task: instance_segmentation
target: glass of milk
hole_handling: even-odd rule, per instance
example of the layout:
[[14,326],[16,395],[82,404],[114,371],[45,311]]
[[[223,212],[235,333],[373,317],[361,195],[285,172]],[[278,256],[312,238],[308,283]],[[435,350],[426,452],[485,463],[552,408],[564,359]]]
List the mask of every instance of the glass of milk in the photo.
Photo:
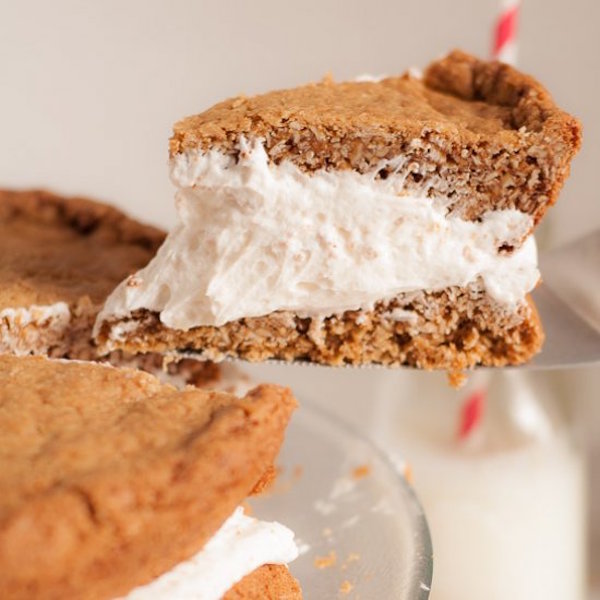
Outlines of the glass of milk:
[[[472,376],[466,388],[458,391],[449,389],[443,380],[431,374],[385,374],[377,388],[371,430],[381,445],[396,456],[398,464],[409,474],[426,513],[431,531],[434,553],[434,571],[431,600],[530,600],[534,598],[582,600],[585,596],[586,520],[584,458],[576,442],[567,403],[561,404],[546,375],[531,375],[516,371],[497,372],[483,371]],[[481,412],[464,409],[471,398],[485,398]],[[465,418],[470,419],[465,433]]]
[[[434,555],[433,582],[430,600],[522,600],[580,600],[584,598],[586,546],[585,484],[584,459],[569,412],[575,399],[559,397],[552,373],[527,374],[517,370],[481,370],[471,374],[465,387],[457,391],[449,387],[445,374],[401,369],[342,369],[273,365],[252,365],[254,377],[290,385],[299,398],[310,398],[341,420],[346,420],[371,437],[377,445],[393,457],[399,469],[412,481],[431,528]],[[465,402],[474,393],[485,391],[486,403],[480,420],[465,437],[459,435]]]

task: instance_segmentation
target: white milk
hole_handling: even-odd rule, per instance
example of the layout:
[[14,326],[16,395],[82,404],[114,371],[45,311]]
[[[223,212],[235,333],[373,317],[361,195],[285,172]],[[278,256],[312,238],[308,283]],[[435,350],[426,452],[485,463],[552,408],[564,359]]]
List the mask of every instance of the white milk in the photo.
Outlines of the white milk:
[[425,510],[431,530],[434,550],[434,575],[431,600],[555,600],[579,600],[584,598],[585,570],[585,479],[583,458],[573,442],[571,431],[555,400],[526,381],[521,374],[512,373],[504,376],[496,375],[487,382],[475,381],[473,385],[489,384],[488,410],[480,428],[466,441],[458,441],[457,424],[462,400],[469,391],[453,392],[422,378],[408,390],[405,383],[380,391],[388,397],[374,431],[379,431],[379,440],[409,464],[414,478],[414,485]]
[[[414,476],[414,484],[431,527],[434,547],[434,577],[430,600],[580,600],[584,599],[586,521],[584,459],[575,442],[571,422],[554,392],[555,376],[545,373],[525,378],[520,372],[501,372],[484,381],[486,371],[471,376],[466,388],[457,392],[449,387],[444,374],[382,369],[334,369],[273,365],[252,365],[253,376],[266,381],[276,381],[290,385],[300,399],[308,398],[370,436],[383,450],[397,457],[401,470],[407,461]],[[488,410],[481,429],[463,444],[456,440],[460,407],[469,390],[484,384],[489,386]],[[567,398],[566,408],[572,408],[575,398]]]

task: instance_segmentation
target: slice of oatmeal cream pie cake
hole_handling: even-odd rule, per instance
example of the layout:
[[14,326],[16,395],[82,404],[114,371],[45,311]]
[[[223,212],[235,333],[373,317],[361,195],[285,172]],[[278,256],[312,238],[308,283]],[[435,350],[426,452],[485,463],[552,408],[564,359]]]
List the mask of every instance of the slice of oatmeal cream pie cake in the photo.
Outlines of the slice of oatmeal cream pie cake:
[[334,365],[374,363],[458,370],[476,365],[503,365],[524,363],[540,350],[544,335],[529,294],[540,279],[533,230],[557,198],[581,139],[580,123],[557,107],[548,92],[534,79],[500,62],[484,62],[457,50],[427,67],[422,77],[411,74],[374,81],[333,83],[329,81],[257,96],[233,98],[176,124],[170,146],[172,179],[177,187],[176,205],[180,221],[149,265],[123,282],[108,300],[96,324],[96,336],[102,346],[137,351],[193,352],[204,358],[218,360],[228,356],[254,361],[269,359],[300,360]]

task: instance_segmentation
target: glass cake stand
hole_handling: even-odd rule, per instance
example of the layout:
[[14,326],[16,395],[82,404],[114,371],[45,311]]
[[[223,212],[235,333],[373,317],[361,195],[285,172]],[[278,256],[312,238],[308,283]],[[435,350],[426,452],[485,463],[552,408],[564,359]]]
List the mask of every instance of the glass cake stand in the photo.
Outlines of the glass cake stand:
[[421,506],[405,480],[378,450],[354,431],[304,400],[292,419],[279,460],[280,474],[268,494],[250,500],[257,518],[281,521],[294,531],[301,551],[299,558],[290,565],[290,570],[300,582],[305,598],[393,598],[397,600],[427,600],[432,577],[432,547],[427,523]]

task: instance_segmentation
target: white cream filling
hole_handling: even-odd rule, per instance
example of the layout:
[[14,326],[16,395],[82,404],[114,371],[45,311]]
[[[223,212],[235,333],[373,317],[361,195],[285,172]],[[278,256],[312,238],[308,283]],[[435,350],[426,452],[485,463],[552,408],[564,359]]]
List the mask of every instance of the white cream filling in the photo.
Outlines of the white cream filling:
[[45,353],[50,345],[62,341],[62,337],[70,322],[71,314],[68,306],[64,301],[49,305],[33,305],[29,307],[7,308],[0,310],[0,352],[8,352],[19,355],[34,353]]
[[[518,305],[539,280],[535,240],[530,236],[518,251],[500,254],[499,247],[522,240],[533,224],[530,216],[516,210],[490,211],[477,223],[447,214],[446,203],[420,195],[403,194],[404,180],[409,165],[403,156],[383,163],[371,174],[359,174],[351,170],[304,172],[287,160],[277,165],[271,164],[261,142],[242,143],[239,161],[215,150],[177,155],[171,162],[172,179],[179,189],[176,198],[179,222],[149,265],[118,287],[108,300],[99,320],[112,316],[123,317],[139,307],[159,312],[161,321],[170,328],[185,329],[200,325],[219,325],[244,317],[262,316],[281,309],[307,315],[328,315],[371,306],[376,302],[406,292],[441,289],[450,286],[464,286],[481,278],[490,296],[508,307]],[[376,177],[376,171],[385,167],[390,174],[385,180]]]
[[179,564],[150,583],[132,590],[124,599],[129,600],[218,600],[245,576],[263,565],[270,564],[286,564],[297,558],[298,552],[293,532],[281,524],[260,521],[244,514],[243,508],[239,507],[209,541],[200,552],[188,560]]

